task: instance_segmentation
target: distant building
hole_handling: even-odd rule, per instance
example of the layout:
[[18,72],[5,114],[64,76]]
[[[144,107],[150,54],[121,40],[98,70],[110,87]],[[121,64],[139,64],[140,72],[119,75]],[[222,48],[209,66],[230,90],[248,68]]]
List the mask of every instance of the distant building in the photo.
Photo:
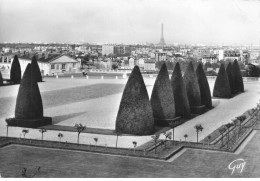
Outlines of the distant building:
[[254,50],[250,50],[248,51],[250,58],[250,63],[252,63],[256,61],[256,60],[260,55],[260,54],[259,50],[255,49]]
[[0,69],[10,69],[11,67],[11,65],[12,59],[14,55],[12,54],[6,54],[4,55],[0,55]]
[[213,63],[217,63],[218,59],[216,55],[207,55],[209,56],[206,55],[202,57],[202,62],[203,64],[207,63],[207,62],[212,64]]
[[131,57],[129,60],[129,68],[133,69],[136,64],[135,59]]
[[201,59],[203,56],[208,55],[210,54],[210,50],[206,49],[194,49],[192,55],[193,53],[193,56],[199,59]]
[[156,69],[155,64],[155,59],[146,59],[144,62],[144,70],[155,70]]
[[114,45],[102,45],[102,55],[105,55],[114,54]]
[[227,60],[231,60],[232,61],[236,59],[237,60],[241,60],[240,55],[241,57],[240,51],[238,50],[226,50],[224,51],[224,55],[223,59],[224,61]]
[[167,57],[167,53],[165,52],[155,52],[155,60],[156,62],[161,61],[166,61]]
[[102,45],[102,55],[109,55],[111,54],[115,56],[130,56],[131,52],[131,48],[129,46],[123,45]]
[[75,59],[63,54],[60,55],[48,57],[47,59],[39,59],[38,63],[39,62],[44,62],[49,64],[49,70],[48,75],[53,75],[55,74],[68,72],[71,73],[79,72],[80,64],[80,62]]

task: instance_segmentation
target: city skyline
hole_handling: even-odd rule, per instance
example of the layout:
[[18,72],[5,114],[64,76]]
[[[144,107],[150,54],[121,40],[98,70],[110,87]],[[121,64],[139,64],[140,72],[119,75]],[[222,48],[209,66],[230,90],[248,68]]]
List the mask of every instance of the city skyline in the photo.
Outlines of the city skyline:
[[85,1],[81,0],[71,1],[73,0],[25,0],[21,1],[15,0],[0,0],[0,21],[2,22],[0,28],[0,42],[56,42],[60,43],[69,42],[117,43],[144,43],[146,42],[158,44],[161,34],[161,24],[164,23],[164,36],[166,44],[172,44],[177,43],[181,44],[230,45],[259,45],[260,41],[260,19],[259,0],[240,0],[222,1],[212,0],[208,1],[202,0],[186,0],[182,1],[178,0],[121,0],[100,0],[96,1],[90,0]]

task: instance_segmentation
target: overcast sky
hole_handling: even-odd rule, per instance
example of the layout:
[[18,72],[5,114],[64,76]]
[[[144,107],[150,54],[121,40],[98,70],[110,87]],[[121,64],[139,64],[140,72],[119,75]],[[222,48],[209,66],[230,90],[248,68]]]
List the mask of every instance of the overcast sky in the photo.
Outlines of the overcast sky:
[[166,43],[193,44],[221,44],[225,45],[230,44],[236,45],[247,44],[259,44],[260,36],[260,0],[0,0],[0,42],[77,42],[81,41],[85,42],[108,43],[146,43],[144,42],[159,43],[161,32],[161,23],[164,23],[164,36]]

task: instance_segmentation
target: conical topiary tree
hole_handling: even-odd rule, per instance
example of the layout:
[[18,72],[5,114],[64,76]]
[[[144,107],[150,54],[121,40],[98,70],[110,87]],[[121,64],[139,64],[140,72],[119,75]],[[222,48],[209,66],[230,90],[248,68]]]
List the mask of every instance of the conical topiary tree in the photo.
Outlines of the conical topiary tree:
[[43,116],[43,106],[41,96],[38,85],[35,79],[35,76],[31,70],[31,64],[28,64],[24,73],[19,89],[18,95],[16,100],[15,117],[15,118],[20,119],[29,119],[42,118]]
[[215,83],[213,92],[213,96],[215,97],[226,98],[230,98],[231,96],[231,90],[228,78],[228,76],[225,69],[224,64],[221,64],[221,66],[218,73]]
[[244,86],[243,81],[240,70],[239,65],[237,60],[234,60],[233,65],[232,63],[232,67],[233,83],[234,89],[236,93],[239,92],[244,92]]
[[233,63],[229,62],[226,68],[226,72],[228,77],[229,82],[232,95],[233,94],[235,94],[235,92],[233,84],[233,75],[232,71],[233,73],[232,68],[232,64]]
[[201,106],[201,100],[200,91],[196,74],[194,70],[192,62],[189,62],[188,66],[187,67],[183,77],[184,83],[184,84],[186,88],[187,95],[190,107],[197,107]]
[[156,79],[153,89],[150,102],[152,107],[154,119],[155,119],[155,124],[158,125],[163,126],[167,126],[169,121],[169,120],[174,119],[175,115],[175,105],[173,93],[171,85],[167,68],[165,63],[163,63],[163,64]]
[[16,101],[15,113],[15,117],[6,119],[8,126],[24,127],[31,128],[35,128],[47,125],[52,124],[52,118],[50,117],[43,117],[43,106],[41,96],[37,82],[35,78],[34,72],[31,71],[31,64],[28,64],[22,78],[19,89]]
[[175,104],[175,110],[176,116],[180,116],[185,118],[189,118],[190,116],[190,106],[187,98],[187,94],[186,89],[184,85],[180,67],[179,62],[177,62],[174,68],[171,79],[171,84],[174,96]]
[[140,135],[145,135],[152,134],[154,130],[154,121],[152,109],[149,99],[145,84],[144,83],[139,67],[135,66],[130,75],[127,83],[124,90],[120,104],[118,114],[116,120],[116,131],[122,133]]
[[21,69],[19,61],[17,55],[15,55],[11,66],[10,75],[10,82],[14,83],[15,84],[19,84],[21,80]]
[[203,69],[203,67],[202,63],[199,63],[197,67],[196,72],[197,77],[200,90],[201,100],[202,105],[205,105],[206,108],[210,109],[212,108],[212,104],[210,88],[208,82],[207,78]]
[[36,56],[33,56],[31,63],[31,70],[35,76],[36,81],[38,82],[42,82],[42,78],[38,63],[37,62]]
[[3,84],[3,80],[2,75],[0,70],[0,86],[4,85]]

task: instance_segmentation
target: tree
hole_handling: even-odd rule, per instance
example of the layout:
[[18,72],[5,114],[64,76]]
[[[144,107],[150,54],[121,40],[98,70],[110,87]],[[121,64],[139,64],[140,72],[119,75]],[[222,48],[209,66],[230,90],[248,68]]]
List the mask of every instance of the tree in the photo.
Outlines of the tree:
[[217,68],[220,68],[221,64],[219,63],[212,63],[212,67],[215,71]]
[[240,70],[239,65],[237,60],[234,60],[233,65],[232,63],[232,68],[233,82],[234,90],[237,92],[235,93],[240,92],[244,92],[244,86],[243,81]]
[[168,126],[168,119],[173,119],[175,116],[175,106],[174,97],[171,85],[170,83],[168,71],[165,63],[164,63],[161,68],[155,82],[150,100],[153,112],[153,115],[155,119],[155,124],[159,126]]
[[168,133],[164,133],[165,138],[164,142],[165,146],[165,149],[167,145],[166,142],[167,144],[167,139],[171,139],[172,137],[172,132],[166,132]]
[[0,86],[3,86],[3,78],[0,70]]
[[86,65],[89,61],[89,54],[87,54],[83,57],[82,64]]
[[39,130],[42,134],[42,142],[43,140],[43,135],[46,131],[47,133],[47,130],[43,128],[42,128]]
[[197,137],[197,145],[198,143],[198,135],[200,131],[201,133],[203,129],[204,129],[201,124],[197,124],[197,126],[196,124],[194,128],[196,129]]
[[210,109],[212,108],[212,104],[210,88],[208,82],[207,78],[203,69],[203,67],[202,63],[199,63],[197,67],[196,72],[197,77],[200,91],[201,98],[201,102],[203,106],[204,104],[206,108]]
[[99,138],[94,138],[95,143],[97,146],[98,139]]
[[195,72],[193,66],[192,62],[190,62],[184,74],[183,78],[187,93],[188,100],[190,105],[190,107],[194,107],[201,106],[201,99],[200,90],[197,77]]
[[116,120],[116,131],[127,134],[142,135],[149,135],[153,133],[154,129],[154,121],[152,109],[146,87],[142,76],[139,67],[135,66],[131,73],[129,77],[123,93],[118,112]]
[[207,135],[208,145],[209,146],[211,138],[210,134],[208,137]]
[[239,135],[242,129],[242,123],[246,118],[247,117],[243,115],[241,116],[236,117],[237,121],[238,119],[239,125]]
[[248,76],[251,77],[259,77],[260,75],[260,71],[259,67],[255,66],[256,65],[249,64],[248,67]]
[[160,70],[164,62],[162,61],[158,61],[156,62],[155,63],[155,67],[159,70]]
[[171,84],[173,92],[175,104],[176,105],[175,108],[176,116],[180,116],[185,118],[189,118],[190,116],[190,106],[188,101],[186,89],[184,84],[181,71],[179,62],[178,61],[175,65],[174,70],[172,74],[171,80]]
[[36,78],[34,79],[38,82],[42,82],[42,77],[41,72],[39,66],[37,62],[36,56],[33,56],[31,63],[31,67],[32,75]]
[[75,124],[74,128],[76,129],[78,133],[78,137],[77,142],[79,145],[79,139],[80,133],[84,131],[86,128],[86,126],[84,126],[81,124]]
[[58,134],[59,142],[60,144],[62,137],[63,139],[63,134],[61,133]]
[[230,85],[226,71],[224,67],[224,64],[221,64],[220,71],[219,69],[218,75],[215,82],[213,92],[213,96],[215,97],[226,98],[230,98],[231,96],[231,90]]
[[229,82],[232,95],[233,94],[235,94],[234,86],[233,85],[234,81],[233,80],[233,76],[232,71],[233,73],[232,68],[232,64],[233,63],[229,62],[226,68],[226,72],[228,77]]
[[15,55],[11,66],[10,75],[10,81],[15,84],[19,84],[21,80],[21,69],[19,61],[17,55]]
[[154,145],[155,153],[156,155],[156,145],[159,138],[159,135],[153,135],[151,136],[154,141]]
[[117,63],[113,63],[112,66],[113,71],[114,70],[118,69],[118,64]]
[[117,149],[118,142],[118,138],[121,133],[117,131],[116,132],[116,138],[117,136],[116,141],[116,147]]
[[228,132],[227,131],[228,138],[227,145],[227,149],[229,147],[230,137],[229,138],[229,133],[230,129],[229,131],[230,127],[234,126],[234,124],[232,123],[228,123],[224,126],[227,128]]
[[220,127],[219,131],[222,136],[221,137],[221,141],[223,147],[223,144],[224,134],[226,130],[226,127],[225,126],[221,128]]
[[133,143],[134,148],[134,152],[135,154],[135,149],[137,145],[137,142],[135,141],[131,142]]
[[208,68],[212,68],[212,64],[210,62],[206,62],[203,67],[205,72],[206,71],[207,71]]
[[9,128],[8,124],[6,125],[7,129],[6,135],[8,138],[8,128]]
[[31,69],[31,65],[30,62],[27,66],[22,78],[19,89],[16,101],[15,114],[15,118],[20,119],[32,119],[43,118],[43,107],[42,100],[39,88],[34,76],[32,74]]
[[184,136],[185,140],[186,143],[186,139],[188,138],[188,135],[186,133]]
[[25,139],[25,135],[30,132],[29,131],[28,129],[23,129],[22,132],[24,136]]
[[173,132],[171,133],[173,133],[172,138],[173,136],[173,145],[174,143],[174,132],[175,124],[175,120],[173,119],[172,121],[171,119],[170,126],[172,128]]
[[241,70],[245,70],[245,65],[242,61],[238,61],[239,69]]

